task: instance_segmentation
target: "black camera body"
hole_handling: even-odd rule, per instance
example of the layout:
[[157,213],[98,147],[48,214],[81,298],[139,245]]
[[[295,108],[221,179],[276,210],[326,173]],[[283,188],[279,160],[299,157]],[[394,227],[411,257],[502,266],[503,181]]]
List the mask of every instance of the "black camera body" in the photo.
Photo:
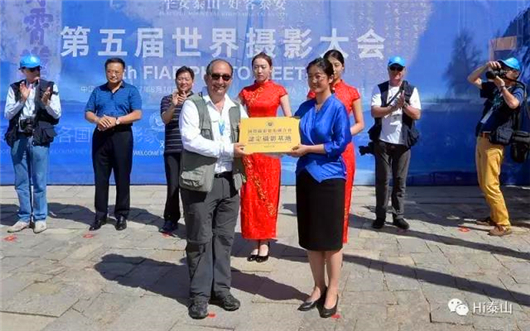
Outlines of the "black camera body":
[[34,119],[32,118],[26,118],[20,121],[20,128],[25,135],[32,135],[34,130]]
[[375,153],[374,144],[371,140],[367,145],[368,146],[359,146],[359,152],[361,155],[362,156],[366,154],[373,154]]
[[505,78],[508,71],[507,70],[499,69],[501,70],[497,70],[487,71],[485,75],[487,79],[494,79],[497,77]]

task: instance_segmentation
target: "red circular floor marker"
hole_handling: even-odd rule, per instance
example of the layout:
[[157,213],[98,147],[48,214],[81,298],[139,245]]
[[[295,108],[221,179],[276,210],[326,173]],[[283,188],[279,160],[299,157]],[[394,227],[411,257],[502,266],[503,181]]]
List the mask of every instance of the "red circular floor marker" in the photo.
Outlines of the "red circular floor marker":
[[17,239],[16,235],[12,235],[5,237],[4,240],[10,242],[12,242],[16,240]]
[[209,313],[208,316],[209,318],[213,318],[217,316],[216,315],[215,313]]
[[459,227],[458,231],[459,230],[461,232],[469,232],[470,230],[469,228],[465,227]]
[[338,319],[342,316],[339,314],[335,314],[331,316],[331,317],[335,319]]
[[83,238],[85,238],[89,239],[94,237],[95,235],[90,233],[86,233],[88,234],[83,235]]

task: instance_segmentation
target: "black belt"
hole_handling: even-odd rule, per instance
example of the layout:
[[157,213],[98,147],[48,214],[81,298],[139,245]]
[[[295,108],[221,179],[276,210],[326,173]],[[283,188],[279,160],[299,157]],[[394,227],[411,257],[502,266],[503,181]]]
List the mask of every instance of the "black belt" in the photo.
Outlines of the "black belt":
[[226,171],[228,172],[217,173],[213,176],[216,178],[231,178],[232,176],[232,172],[230,171]]

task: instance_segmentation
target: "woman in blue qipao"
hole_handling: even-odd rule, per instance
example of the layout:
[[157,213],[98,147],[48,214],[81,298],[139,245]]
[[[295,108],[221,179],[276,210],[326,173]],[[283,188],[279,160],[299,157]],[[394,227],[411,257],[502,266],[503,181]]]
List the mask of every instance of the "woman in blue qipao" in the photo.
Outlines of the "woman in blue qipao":
[[[307,65],[308,86],[315,93],[316,97],[303,103],[295,113],[300,119],[301,144],[292,149],[291,156],[299,157],[296,170],[296,192],[299,245],[306,249],[315,285],[311,294],[299,308],[303,312],[319,306],[321,318],[333,317],[337,310],[340,273],[342,262],[344,199],[346,175],[346,168],[341,155],[351,141],[348,115],[343,103],[334,96],[331,91],[334,70],[332,64],[326,59],[318,58]],[[326,287],[326,272],[328,280]]]

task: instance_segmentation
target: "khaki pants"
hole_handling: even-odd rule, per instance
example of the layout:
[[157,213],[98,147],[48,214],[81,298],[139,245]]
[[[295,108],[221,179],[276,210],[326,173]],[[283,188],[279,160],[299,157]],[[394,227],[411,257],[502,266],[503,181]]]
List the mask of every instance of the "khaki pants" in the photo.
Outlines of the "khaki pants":
[[508,211],[505,202],[500,186],[499,178],[504,155],[504,146],[490,143],[488,138],[484,137],[478,137],[476,148],[476,163],[479,186],[484,195],[487,202],[490,208],[490,217],[497,225],[509,228],[511,227]]

